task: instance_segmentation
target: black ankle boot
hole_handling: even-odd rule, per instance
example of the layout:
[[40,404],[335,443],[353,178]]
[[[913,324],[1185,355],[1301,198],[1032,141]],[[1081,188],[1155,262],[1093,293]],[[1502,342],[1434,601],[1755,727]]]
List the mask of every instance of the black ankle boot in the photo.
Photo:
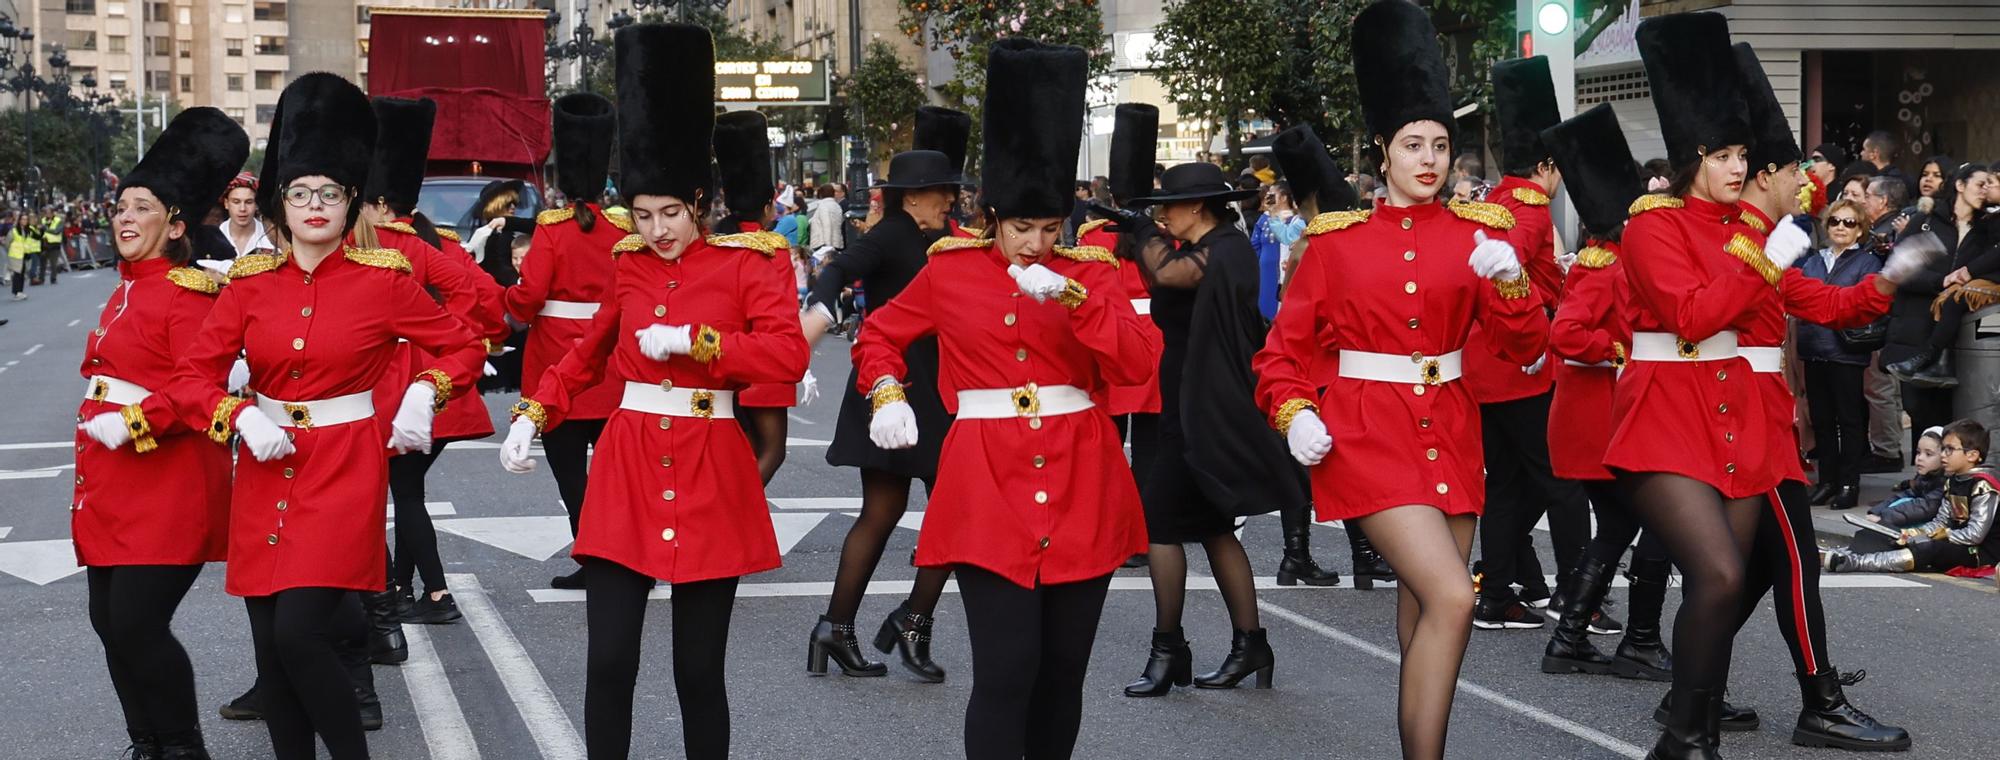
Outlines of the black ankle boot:
[[845,675],[855,677],[879,677],[886,674],[886,665],[867,660],[862,652],[852,624],[838,624],[822,614],[809,639],[807,671],[811,675],[822,676],[827,674],[827,662],[830,657]]
[[569,574],[551,577],[550,585],[551,589],[570,590],[581,590],[585,588],[583,568],[579,567]]
[[1125,687],[1124,692],[1127,697],[1155,697],[1165,695],[1175,686],[1188,686],[1192,680],[1192,661],[1191,650],[1180,628],[1169,631],[1154,630],[1148,661],[1140,677]]
[[1832,669],[1819,674],[1800,676],[1799,681],[1803,698],[1803,707],[1792,737],[1792,743],[1803,746],[1826,747],[1859,751],[1907,751],[1911,746],[1911,739],[1907,731],[1899,727],[1883,725],[1867,714],[1849,704],[1843,693],[1842,685],[1858,683],[1866,674],[1858,670],[1844,678]]
[[[1717,730],[1724,732],[1744,732],[1757,730],[1761,725],[1761,718],[1754,708],[1736,706],[1723,699],[1718,702],[1717,717]],[[1653,720],[1664,725],[1670,725],[1672,691],[1656,707]]]
[[398,665],[408,660],[408,647],[406,638],[395,610],[396,596],[388,592],[362,594],[363,605],[370,622],[369,652],[371,663],[383,665]]
[[1920,387],[1933,388],[1955,388],[1959,382],[1955,374],[1953,356],[1955,352],[1947,350],[1939,352],[1937,360],[1910,375],[1905,381]]
[[1917,373],[1930,367],[1940,359],[1940,352],[1933,349],[1925,348],[1918,353],[1900,361],[1883,365],[1881,369],[1899,380],[1906,382],[1911,382]]
[[1199,688],[1210,689],[1222,689],[1233,688],[1239,682],[1254,673],[1256,689],[1271,689],[1274,654],[1268,643],[1265,630],[1261,628],[1249,631],[1233,631],[1231,651],[1216,671],[1194,678],[1194,685]]
[[874,642],[875,647],[887,655],[893,648],[898,652],[904,667],[926,683],[942,683],[945,679],[945,671],[933,662],[930,656],[930,647],[933,619],[930,615],[911,612],[906,600],[883,621]]
[[1609,674],[1614,672],[1612,660],[1592,645],[1588,638],[1588,627],[1592,616],[1600,605],[1608,589],[1613,567],[1601,560],[1586,557],[1579,564],[1572,576],[1562,597],[1564,602],[1555,631],[1546,647],[1541,666],[1541,672],[1555,674],[1566,673]]
[[1353,572],[1351,577],[1356,588],[1364,590],[1372,589],[1376,581],[1392,582],[1396,581],[1396,575],[1394,571],[1382,556],[1374,550],[1372,544],[1356,523],[1350,522],[1344,523],[1350,544],[1353,561]]
[[1807,502],[1809,506],[1821,506],[1830,502],[1839,489],[1837,485],[1828,480],[1822,480],[1809,491]]
[[1720,740],[1712,719],[1714,708],[1720,701],[1720,695],[1706,690],[1691,689],[1670,691],[1667,698],[1665,728],[1645,760],[1720,760],[1719,749]]
[[162,760],[162,753],[159,737],[153,733],[128,729],[127,733],[131,743],[121,757],[131,760]]
[[190,730],[175,732],[161,732],[159,736],[161,760],[212,760],[206,748],[202,733],[198,727]]
[[1628,599],[1629,614],[1624,635],[1612,659],[1613,672],[1621,677],[1666,682],[1672,681],[1672,656],[1662,640],[1661,618],[1670,562],[1664,559],[1634,560],[1632,571],[1627,576],[1630,583]]
[[1310,524],[1302,528],[1286,531],[1284,552],[1276,577],[1276,583],[1281,586],[1292,586],[1302,583],[1308,586],[1332,586],[1338,584],[1340,577],[1336,571],[1324,569],[1317,565],[1310,553]]

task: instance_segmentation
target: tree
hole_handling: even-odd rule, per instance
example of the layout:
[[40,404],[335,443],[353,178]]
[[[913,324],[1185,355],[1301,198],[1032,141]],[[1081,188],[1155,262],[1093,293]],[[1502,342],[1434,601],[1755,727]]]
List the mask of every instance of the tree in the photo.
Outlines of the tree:
[[899,149],[906,149],[910,142],[915,111],[927,101],[917,73],[906,65],[889,45],[878,40],[870,42],[860,65],[852,78],[843,82],[843,90],[851,113],[863,126],[863,135],[873,149],[872,161],[885,160]]
[[1226,132],[1232,163],[1241,157],[1243,121],[1270,108],[1293,71],[1291,46],[1274,43],[1274,32],[1287,28],[1280,0],[1176,0],[1166,8],[1162,22],[1155,28],[1156,42],[1152,58],[1171,99],[1183,118],[1192,116],[1209,122]]
[[[10,187],[20,186],[27,177],[27,127],[32,124],[35,162],[34,184],[40,192],[72,195],[88,193],[96,186],[99,170],[110,166],[116,173],[128,170],[137,160],[131,156],[129,116],[114,114],[107,117],[87,117],[76,111],[62,112],[39,104],[31,111],[16,109],[0,114],[0,182]],[[126,147],[122,152],[118,150],[120,134]]]
[[1089,75],[1094,82],[1110,72],[1111,54],[1098,0],[901,0],[901,26],[907,36],[932,50],[946,51],[954,60],[954,76],[950,81],[933,86],[949,106],[966,111],[972,118],[972,132],[968,143],[967,166],[976,166],[981,147],[987,49],[993,41],[1006,37],[1026,37],[1050,44],[1074,45],[1089,53]]

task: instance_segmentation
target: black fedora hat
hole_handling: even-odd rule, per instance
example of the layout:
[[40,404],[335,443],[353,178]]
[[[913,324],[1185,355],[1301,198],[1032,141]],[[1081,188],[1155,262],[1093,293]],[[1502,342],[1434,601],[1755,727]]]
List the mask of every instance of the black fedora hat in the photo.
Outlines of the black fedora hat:
[[1177,165],[1166,169],[1161,178],[1161,186],[1154,195],[1129,200],[1128,205],[1156,204],[1216,198],[1225,201],[1236,201],[1251,197],[1259,193],[1257,189],[1236,190],[1228,181],[1221,168],[1207,162],[1196,162]]
[[910,189],[965,184],[966,180],[953,165],[951,158],[942,152],[933,150],[912,150],[895,154],[891,159],[888,169],[888,177],[871,187],[887,189]]

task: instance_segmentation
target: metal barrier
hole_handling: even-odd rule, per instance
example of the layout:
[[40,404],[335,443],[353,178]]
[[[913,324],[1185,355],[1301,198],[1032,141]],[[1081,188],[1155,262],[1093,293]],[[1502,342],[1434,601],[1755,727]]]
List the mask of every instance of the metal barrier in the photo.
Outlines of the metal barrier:
[[111,265],[118,258],[108,230],[98,230],[72,237],[64,244],[65,262],[69,270],[93,269]]

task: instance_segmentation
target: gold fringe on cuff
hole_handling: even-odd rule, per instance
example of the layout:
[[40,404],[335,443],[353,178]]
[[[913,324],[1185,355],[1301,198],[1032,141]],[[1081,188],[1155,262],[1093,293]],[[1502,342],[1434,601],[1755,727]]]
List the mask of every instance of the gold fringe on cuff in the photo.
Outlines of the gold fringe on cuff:
[[1085,302],[1088,296],[1087,288],[1080,283],[1073,279],[1066,279],[1064,289],[1057,294],[1057,301],[1065,307],[1073,310]]
[[416,377],[415,381],[429,380],[435,386],[435,391],[432,409],[434,414],[442,413],[446,407],[452,391],[453,385],[450,376],[440,369],[433,368],[424,371]]
[[699,363],[708,364],[719,359],[723,353],[722,336],[717,330],[710,326],[704,324],[699,326],[696,331],[690,349],[689,356]]
[[538,434],[546,430],[548,416],[546,410],[542,404],[531,399],[524,398],[512,407],[512,419],[527,418],[534,424]]
[[130,432],[136,452],[142,454],[151,452],[157,448],[157,441],[151,436],[152,431],[140,405],[134,404],[121,407],[120,414]]
[[212,416],[211,426],[208,432],[210,439],[216,443],[226,445],[234,433],[233,424],[233,419],[236,409],[244,403],[245,399],[234,396],[226,396],[217,405]]
[[901,384],[892,383],[879,386],[870,394],[871,404],[871,414],[892,403],[905,402],[907,398]]
[[1503,281],[1495,280],[1494,284],[1503,299],[1512,300],[1526,298],[1532,294],[1532,283],[1525,273],[1515,279]]
[[1281,434],[1288,434],[1290,425],[1299,413],[1309,410],[1317,412],[1317,405],[1309,399],[1301,398],[1294,398],[1283,403],[1279,408],[1273,418],[1274,428]]

